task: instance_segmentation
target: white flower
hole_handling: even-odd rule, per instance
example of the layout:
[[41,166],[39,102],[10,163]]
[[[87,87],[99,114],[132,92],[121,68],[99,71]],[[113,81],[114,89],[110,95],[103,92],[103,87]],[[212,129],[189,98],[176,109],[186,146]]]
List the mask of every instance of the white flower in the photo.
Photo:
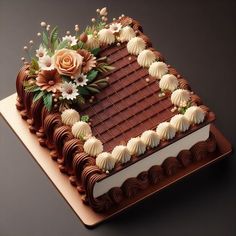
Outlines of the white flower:
[[87,80],[87,75],[84,75],[82,72],[79,77],[75,79],[77,86],[79,86],[84,87],[82,86],[87,85],[88,79]]
[[112,32],[113,33],[117,33],[121,30],[122,26],[120,23],[114,23],[112,24],[111,24],[109,28]]
[[62,97],[68,100],[72,100],[76,98],[76,96],[80,95],[79,94],[78,91],[76,87],[78,86],[71,82],[67,83],[69,82],[64,82],[62,85],[61,89],[62,95]]
[[39,49],[36,50],[36,55],[39,59],[43,57],[47,54],[47,52],[46,48],[44,48],[41,44],[39,48]]
[[43,57],[39,59],[39,65],[42,70],[53,70],[55,68],[54,65],[52,58],[48,55],[47,55],[43,56]]
[[77,44],[77,40],[75,36],[68,35],[70,36],[66,35],[67,36],[63,37],[62,38],[63,41],[67,40],[71,46],[73,46]]

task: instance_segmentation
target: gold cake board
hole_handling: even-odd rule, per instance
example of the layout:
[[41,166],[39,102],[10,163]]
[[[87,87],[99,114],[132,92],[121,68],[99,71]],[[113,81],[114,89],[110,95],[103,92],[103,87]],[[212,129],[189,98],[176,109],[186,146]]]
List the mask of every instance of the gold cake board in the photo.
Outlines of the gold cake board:
[[95,226],[100,223],[123,211],[129,207],[154,194],[185,177],[221,159],[231,152],[232,148],[229,142],[214,125],[211,125],[211,130],[216,138],[219,150],[217,154],[211,155],[204,160],[193,164],[174,175],[165,179],[158,185],[153,186],[143,191],[134,198],[123,202],[118,208],[105,214],[101,214],[95,213],[88,205],[84,205],[75,187],[71,185],[67,176],[62,174],[59,170],[57,163],[50,158],[49,152],[47,149],[40,146],[36,136],[29,131],[27,122],[24,121],[21,117],[15,106],[16,100],[16,94],[14,94],[0,101],[0,113],[8,124],[18,137],[30,153],[34,159],[46,174],[51,181],[80,219],[86,226],[91,227]]

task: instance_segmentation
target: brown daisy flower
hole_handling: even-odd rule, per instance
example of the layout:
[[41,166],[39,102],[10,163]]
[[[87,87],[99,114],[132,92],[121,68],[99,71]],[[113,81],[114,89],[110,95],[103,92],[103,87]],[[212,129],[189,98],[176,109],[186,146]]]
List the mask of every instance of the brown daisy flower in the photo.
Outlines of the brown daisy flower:
[[37,78],[36,79],[36,83],[42,90],[46,90],[47,92],[51,92],[56,93],[59,89],[60,91],[61,85],[61,79],[56,69],[52,70],[46,70],[40,71]]
[[84,74],[91,70],[92,68],[96,67],[96,57],[92,56],[94,55],[92,54],[88,51],[84,49],[81,49],[77,51],[83,58],[82,69],[82,73],[84,73]]

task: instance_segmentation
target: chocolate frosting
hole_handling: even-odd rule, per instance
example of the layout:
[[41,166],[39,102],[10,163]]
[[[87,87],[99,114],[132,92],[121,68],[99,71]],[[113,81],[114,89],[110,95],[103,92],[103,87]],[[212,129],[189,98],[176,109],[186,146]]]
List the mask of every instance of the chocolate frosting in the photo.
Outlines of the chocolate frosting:
[[162,167],[158,165],[155,165],[151,167],[148,172],[148,177],[151,184],[156,184],[164,178],[164,172]]
[[74,172],[78,182],[82,181],[81,180],[81,175],[83,170],[86,166],[95,165],[95,159],[84,152],[79,152],[81,153],[76,153],[74,156],[72,164]]
[[192,161],[192,155],[190,150],[183,150],[178,154],[177,158],[180,164],[184,167],[185,167],[189,166]]
[[56,128],[53,134],[53,140],[55,147],[56,151],[57,151],[59,159],[60,158],[62,158],[62,152],[64,144],[67,141],[74,138],[71,132],[70,127],[66,126],[62,126],[57,128]]
[[46,137],[48,147],[50,147],[54,148],[54,143],[53,138],[54,130],[59,127],[62,126],[61,118],[59,114],[55,113],[56,114],[48,114],[45,118],[42,123],[43,131]]
[[28,75],[29,65],[24,65],[20,70],[17,77],[16,82],[16,89],[18,97],[17,99],[17,103],[16,105],[18,110],[20,110],[20,111],[24,109],[24,105],[23,100],[24,102],[24,97],[25,93],[23,84],[24,82],[24,81],[28,80]]
[[83,151],[83,142],[80,140],[73,138],[75,139],[71,139],[65,142],[63,147],[62,154],[62,158],[58,160],[59,163],[65,166],[68,173],[69,174],[73,174],[72,165],[73,160],[74,156],[78,153],[82,153]]

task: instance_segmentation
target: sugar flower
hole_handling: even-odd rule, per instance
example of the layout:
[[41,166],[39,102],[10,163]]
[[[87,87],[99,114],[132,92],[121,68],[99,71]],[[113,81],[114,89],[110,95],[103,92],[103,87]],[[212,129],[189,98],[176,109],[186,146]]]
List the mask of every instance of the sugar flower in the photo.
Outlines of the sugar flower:
[[120,23],[112,23],[109,28],[113,33],[117,33],[121,30],[122,26]]
[[40,57],[39,64],[40,68],[43,70],[53,70],[55,68],[54,65],[52,58],[48,55],[43,56],[41,59]]
[[62,38],[63,41],[67,40],[71,46],[73,46],[77,44],[77,40],[75,36],[67,35],[63,37]]
[[75,79],[75,81],[78,87],[79,86],[84,87],[82,86],[87,85],[88,79],[87,80],[87,75],[84,75],[82,72],[82,75],[81,73],[79,77]]
[[82,73],[84,73],[84,74],[88,72],[93,68],[96,67],[96,57],[92,56],[94,55],[92,54],[88,51],[84,49],[81,49],[77,50],[77,54],[78,52],[83,58],[82,69]]
[[75,84],[71,82],[64,82],[61,87],[62,96],[64,99],[71,100],[75,99],[79,94],[77,89],[76,86],[77,88],[76,84]]
[[57,50],[53,58],[54,58],[54,60],[55,66],[59,73],[60,74],[68,76],[75,79],[76,78],[80,75],[81,71],[82,64],[83,58],[80,54],[73,50],[63,48],[65,49]]
[[41,44],[39,48],[39,49],[36,50],[36,55],[39,59],[43,57],[47,54],[47,52],[46,48],[44,48]]
[[52,70],[46,70],[40,71],[37,78],[36,79],[36,83],[42,90],[46,90],[47,92],[51,92],[55,93],[60,90],[61,86],[61,79],[56,69]]

